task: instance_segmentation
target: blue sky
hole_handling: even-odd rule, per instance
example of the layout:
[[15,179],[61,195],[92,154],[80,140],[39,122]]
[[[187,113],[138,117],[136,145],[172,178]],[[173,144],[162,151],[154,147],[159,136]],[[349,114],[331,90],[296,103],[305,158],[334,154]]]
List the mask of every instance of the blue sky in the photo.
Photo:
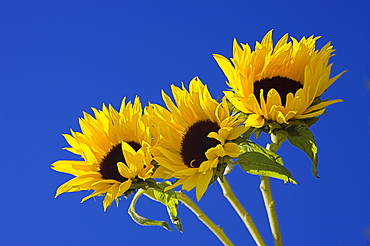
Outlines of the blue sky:
[[[309,159],[299,150],[285,143],[278,152],[300,185],[286,184],[278,180],[271,180],[284,245],[364,245],[370,233],[369,196],[369,86],[369,1],[52,1],[4,1],[0,1],[0,100],[2,111],[0,125],[2,132],[0,140],[1,162],[0,245],[220,245],[218,239],[182,205],[178,208],[185,233],[167,231],[159,227],[143,227],[132,221],[127,213],[128,201],[122,201],[119,207],[111,206],[103,213],[102,198],[91,199],[80,205],[80,201],[88,192],[68,193],[54,199],[55,190],[72,176],[52,171],[49,166],[56,160],[78,158],[63,149],[67,144],[61,134],[73,129],[79,131],[78,120],[83,111],[91,113],[90,107],[101,108],[102,102],[118,108],[123,97],[133,100],[137,94],[144,103],[148,101],[162,104],[160,89],[169,92],[170,84],[179,85],[197,76],[208,85],[213,96],[218,98],[227,87],[224,76],[211,55],[217,53],[230,57],[233,38],[252,45],[273,28],[275,41],[286,33],[298,39],[314,34],[322,37],[318,42],[318,48],[332,40],[337,55],[330,60],[334,63],[332,71],[333,76],[344,70],[349,70],[325,93],[325,97],[342,98],[345,102],[330,106],[326,115],[312,129],[319,145],[319,180],[312,175]],[[212,184],[199,205],[225,232],[236,245],[253,245],[253,241],[241,221],[222,195],[218,184]],[[236,168],[227,178],[236,194],[252,217],[268,245],[273,245],[259,189],[259,177],[243,173],[240,168]],[[144,198],[138,201],[137,211],[151,218],[168,220],[164,206]],[[268,143],[268,136],[262,135],[259,144]],[[195,199],[195,192],[189,192],[189,196]]]

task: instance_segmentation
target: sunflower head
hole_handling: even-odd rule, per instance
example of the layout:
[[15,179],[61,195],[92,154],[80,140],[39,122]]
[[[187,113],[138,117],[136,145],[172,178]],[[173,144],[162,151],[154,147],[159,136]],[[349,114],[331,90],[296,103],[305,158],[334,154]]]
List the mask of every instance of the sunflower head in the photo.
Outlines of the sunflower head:
[[180,88],[172,85],[172,92],[175,102],[173,102],[167,94],[163,92],[162,97],[168,109],[152,103],[148,108],[147,112],[154,125],[159,128],[162,136],[160,140],[152,152],[154,160],[158,163],[159,167],[155,175],[156,178],[176,178],[177,180],[173,185],[167,188],[168,189],[181,185],[183,189],[188,191],[196,187],[196,196],[198,200],[203,196],[209,184],[219,176],[223,174],[228,158],[234,158],[238,157],[241,151],[236,143],[230,142],[242,134],[247,129],[237,117],[230,114],[225,97],[219,102],[212,98],[206,86],[196,77],[190,82],[189,91],[183,86]]
[[126,104],[124,98],[119,112],[115,110],[112,106],[106,107],[104,104],[102,110],[92,109],[96,117],[86,113],[79,121],[82,132],[75,132],[71,130],[71,134],[63,134],[70,146],[65,149],[83,158],[83,160],[60,160],[52,164],[52,168],[57,171],[71,174],[77,177],[70,180],[59,187],[56,193],[57,196],[65,192],[73,192],[83,190],[94,190],[94,192],[82,200],[82,202],[92,197],[103,195],[105,198],[103,204],[105,210],[114,200],[118,201],[118,198],[123,195],[127,196],[138,189],[142,188],[155,187],[155,181],[151,178],[155,168],[152,161],[151,149],[155,144],[159,137],[153,127],[149,126],[147,116],[143,115],[141,104],[139,98],[136,98],[133,104],[130,102]]
[[233,58],[229,60],[221,55],[214,55],[215,59],[227,78],[232,91],[224,91],[225,95],[239,112],[243,112],[246,116],[245,125],[258,128],[270,125],[285,125],[300,121],[304,125],[306,120],[324,114],[327,106],[343,100],[324,100],[320,99],[325,90],[345,72],[330,78],[331,66],[328,62],[334,50],[332,45],[328,42],[321,50],[316,50],[316,42],[319,37],[312,36],[308,38],[304,37],[299,41],[292,37],[288,43],[288,34],[284,35],[274,46],[272,39],[272,30],[265,35],[261,42],[257,42],[253,51],[248,44],[239,44],[234,39],[233,52]]

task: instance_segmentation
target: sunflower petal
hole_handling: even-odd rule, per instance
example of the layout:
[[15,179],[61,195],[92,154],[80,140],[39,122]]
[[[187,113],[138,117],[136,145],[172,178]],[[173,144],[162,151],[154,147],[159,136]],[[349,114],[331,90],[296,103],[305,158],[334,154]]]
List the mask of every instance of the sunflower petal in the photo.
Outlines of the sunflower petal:
[[256,114],[250,114],[245,122],[245,125],[249,127],[254,127],[259,128],[263,126],[265,122],[263,118],[260,115]]
[[196,188],[196,197],[198,201],[199,201],[204,194],[208,187],[210,182],[213,175],[213,171],[211,170],[210,170],[198,177]]

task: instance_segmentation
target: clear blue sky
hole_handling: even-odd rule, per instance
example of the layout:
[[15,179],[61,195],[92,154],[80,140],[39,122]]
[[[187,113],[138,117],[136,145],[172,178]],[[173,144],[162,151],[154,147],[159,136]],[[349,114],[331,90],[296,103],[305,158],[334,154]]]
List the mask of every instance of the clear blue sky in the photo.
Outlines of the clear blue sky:
[[[274,36],[275,41],[287,32],[298,39],[314,34],[322,37],[318,42],[318,48],[332,40],[337,55],[331,58],[333,75],[348,70],[326,93],[327,97],[340,98],[346,101],[328,107],[327,114],[312,128],[319,145],[319,180],[312,175],[309,159],[299,150],[286,144],[278,151],[300,185],[286,184],[275,179],[271,183],[285,245],[365,245],[366,228],[370,234],[369,195],[370,180],[369,155],[369,63],[369,1],[118,1],[2,1],[0,3],[0,72],[1,92],[0,149],[1,153],[0,184],[1,197],[0,208],[0,245],[220,245],[217,238],[183,206],[178,207],[185,233],[167,231],[159,227],[143,227],[132,221],[126,212],[129,202],[122,201],[119,207],[111,206],[103,213],[102,198],[91,199],[82,204],[78,203],[88,192],[69,193],[53,199],[58,186],[70,179],[70,175],[58,173],[50,169],[50,164],[59,159],[77,159],[73,154],[62,150],[67,144],[61,134],[73,129],[79,132],[78,119],[84,110],[91,113],[90,107],[101,108],[102,103],[111,103],[116,109],[125,95],[130,101],[138,94],[144,103],[148,101],[162,104],[160,90],[169,91],[170,84],[188,83],[194,76],[199,76],[209,87],[213,96],[218,98],[227,87],[224,75],[211,56],[214,52],[230,57],[233,38],[252,45],[271,29],[275,29]],[[199,206],[222,228],[236,245],[253,245],[253,241],[236,214],[222,196],[218,183],[210,186]],[[228,177],[236,194],[250,213],[268,244],[273,245],[259,189],[259,177],[244,173],[237,167]],[[138,212],[151,218],[168,220],[164,207],[143,197],[138,203]],[[264,144],[269,140],[263,134],[260,143]],[[153,213],[146,212],[149,206],[154,209]],[[195,199],[194,191],[188,195]]]

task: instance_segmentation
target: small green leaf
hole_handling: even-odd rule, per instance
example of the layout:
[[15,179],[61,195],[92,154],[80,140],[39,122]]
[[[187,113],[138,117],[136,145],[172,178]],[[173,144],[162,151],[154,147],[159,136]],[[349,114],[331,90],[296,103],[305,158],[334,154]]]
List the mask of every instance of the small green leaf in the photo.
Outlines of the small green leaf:
[[318,149],[316,143],[316,141],[311,131],[306,127],[298,127],[300,128],[296,128],[294,132],[289,132],[288,139],[291,144],[305,152],[311,160],[312,162],[312,172],[314,176],[318,178],[318,173],[317,169],[318,161]]
[[139,190],[135,195],[132,200],[129,208],[128,213],[135,222],[141,225],[152,226],[161,226],[170,231],[171,231],[170,227],[168,225],[165,221],[158,221],[149,219],[142,216],[137,213],[136,214],[135,207],[136,203],[139,197],[147,191],[141,190]]
[[238,157],[240,158],[235,162],[240,165],[243,170],[248,173],[258,175],[270,177],[280,179],[286,182],[291,182],[297,184],[289,170],[285,168],[282,164],[281,158],[276,158],[276,156],[271,156],[265,153],[261,152],[247,152]]
[[[172,185],[171,182],[168,181],[160,183],[157,183],[157,187],[152,190],[148,190],[148,195],[158,201],[165,205],[167,207],[167,211],[174,226],[181,232],[182,232],[182,226],[180,218],[177,217],[178,212],[177,214],[178,200],[175,191],[171,189],[165,192],[166,191],[164,191],[166,187]],[[149,193],[152,192],[152,194]]]

